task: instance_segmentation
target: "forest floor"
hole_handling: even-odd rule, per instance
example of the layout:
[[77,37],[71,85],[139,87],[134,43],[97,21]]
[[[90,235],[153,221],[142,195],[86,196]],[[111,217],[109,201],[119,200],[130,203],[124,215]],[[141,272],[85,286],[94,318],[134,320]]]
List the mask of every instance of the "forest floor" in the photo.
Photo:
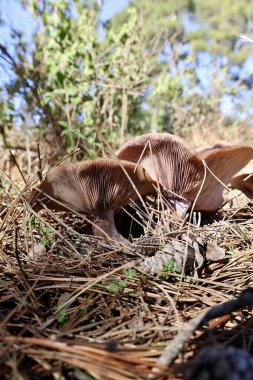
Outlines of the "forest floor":
[[[105,244],[90,235],[90,228],[84,218],[68,213],[55,213],[47,209],[37,214],[31,209],[27,201],[32,182],[29,178],[26,166],[32,161],[33,174],[38,166],[38,159],[36,150],[27,158],[26,152],[16,152],[17,166],[7,150],[1,155],[0,226],[0,333],[0,379],[35,379],[107,379],[112,380],[147,379],[166,347],[174,347],[172,341],[192,319],[211,308],[237,297],[241,291],[253,285],[253,203],[232,190],[227,191],[226,200],[231,199],[208,224],[201,226],[180,220],[173,214],[169,222],[170,230],[157,230],[156,199],[147,198],[145,210],[140,203],[117,213],[116,223],[121,233],[132,236],[133,242],[121,247],[115,243]],[[253,320],[251,308],[246,306],[234,312],[223,315],[193,330],[183,343],[183,349],[175,353],[168,367],[160,366],[162,373],[153,371],[153,378],[181,379],[188,372],[191,359],[202,348],[221,344],[253,352],[252,339]],[[166,266],[158,260],[157,268],[147,269],[150,258],[168,251],[168,247],[185,258],[190,243],[194,260],[181,274],[170,260]],[[196,261],[199,254],[203,257],[202,261]],[[203,240],[199,244],[198,236]],[[134,221],[129,215],[134,214]]]

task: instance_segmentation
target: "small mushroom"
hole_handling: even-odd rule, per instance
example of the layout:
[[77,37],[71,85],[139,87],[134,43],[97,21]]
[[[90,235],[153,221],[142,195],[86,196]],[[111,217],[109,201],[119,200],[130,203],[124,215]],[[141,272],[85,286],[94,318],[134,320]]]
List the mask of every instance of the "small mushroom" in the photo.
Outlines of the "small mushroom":
[[247,172],[241,173],[233,177],[231,181],[230,180],[231,187],[239,190],[245,194],[248,198],[253,199],[253,169],[251,172]]
[[152,179],[158,181],[166,192],[167,197],[180,216],[184,216],[190,205],[194,202],[194,210],[210,212],[214,212],[219,209],[223,201],[222,193],[225,185],[229,183],[232,177],[246,165],[253,157],[253,149],[249,147],[239,146],[226,146],[219,143],[204,153],[204,160],[190,147],[180,138],[167,133],[151,133],[134,138],[123,145],[116,154],[118,158],[137,163],[144,167],[150,175]]
[[114,210],[126,205],[142,196],[155,193],[154,182],[143,168],[132,163],[123,161],[108,159],[96,159],[80,163],[60,165],[50,170],[38,187],[32,190],[29,201],[35,211],[39,211],[45,205],[50,208],[60,211],[72,210],[82,214],[88,214],[92,216],[92,230],[94,235],[103,237],[105,241],[108,237],[119,241],[125,241],[116,228],[114,221]]

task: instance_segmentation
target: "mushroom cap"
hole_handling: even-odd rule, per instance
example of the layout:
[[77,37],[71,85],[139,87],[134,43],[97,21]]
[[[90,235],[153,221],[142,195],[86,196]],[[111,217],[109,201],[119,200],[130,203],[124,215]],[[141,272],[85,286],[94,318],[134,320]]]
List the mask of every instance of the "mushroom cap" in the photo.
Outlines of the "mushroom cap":
[[245,194],[248,198],[253,199],[253,169],[251,172],[243,173],[234,176],[230,182],[232,188],[235,188],[239,190]]
[[[253,157],[253,150],[251,147],[241,146],[235,146],[233,147],[226,147],[212,151],[205,156],[205,162],[207,167],[206,172],[206,178],[199,196],[195,204],[194,210],[208,211],[211,212],[218,210],[224,200],[222,194],[224,189],[224,185],[226,185],[230,182],[232,177],[242,169]],[[198,169],[198,185],[189,192],[184,194],[185,197],[193,201],[196,197],[201,186],[205,175],[205,167],[200,165]]]
[[197,154],[200,159],[205,159],[209,154],[220,150],[224,148],[226,148],[238,146],[238,145],[233,144],[223,141],[217,141],[217,142],[212,145],[213,146],[209,146],[202,148],[198,148],[197,150]]
[[132,139],[127,142],[117,151],[116,156],[120,159],[126,160],[137,163],[144,167],[153,180],[157,181],[160,183],[164,190],[167,190],[169,196],[173,197],[175,195],[182,196],[184,192],[189,191],[195,184],[195,179],[196,165],[198,165],[200,161],[195,152],[180,138],[174,135],[167,133],[149,133]]
[[45,177],[38,187],[32,190],[29,201],[33,208],[37,211],[43,207],[42,203],[53,209],[61,211],[72,210],[81,213],[85,213],[97,215],[108,210],[115,210],[137,199],[140,195],[155,194],[154,182],[142,167],[129,162],[106,159],[97,159],[84,162],[71,164],[65,164],[52,168]]
[[233,176],[245,166],[253,157],[253,150],[251,147],[239,146],[233,146],[230,144],[219,142],[203,153],[204,160],[180,138],[167,133],[150,133],[132,139],[123,145],[116,154],[118,158],[135,162],[143,166],[150,175],[152,179],[158,181],[167,192],[169,197],[173,197],[173,193],[192,202],[196,200],[194,207],[195,210],[211,212],[217,211],[223,202],[222,194],[224,189],[224,185],[228,184]]

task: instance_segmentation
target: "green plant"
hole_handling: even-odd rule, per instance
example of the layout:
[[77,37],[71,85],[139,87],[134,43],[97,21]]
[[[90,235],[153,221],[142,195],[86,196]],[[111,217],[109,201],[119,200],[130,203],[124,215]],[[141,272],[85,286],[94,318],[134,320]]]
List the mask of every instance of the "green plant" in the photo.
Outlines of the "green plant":
[[45,246],[49,245],[49,244],[52,239],[54,235],[54,232],[52,228],[45,225],[41,225],[39,220],[36,215],[32,215],[30,219],[31,220],[26,220],[26,222],[27,226],[30,222],[32,230],[37,230],[38,232],[41,236],[39,242]]
[[[22,2],[29,15],[31,11],[37,27],[32,37],[32,48],[27,42],[22,32],[13,31],[13,40],[7,42],[12,47],[9,52],[5,46],[0,44],[1,55],[10,62],[13,72],[10,81],[0,92],[0,133],[7,145],[9,129],[15,128],[17,119],[22,129],[27,130],[27,119],[33,120],[37,136],[53,144],[55,149],[72,152],[79,147],[81,151],[79,156],[93,157],[104,152],[108,145],[114,148],[129,136],[152,131],[170,131],[193,139],[202,128],[209,131],[211,124],[216,127],[210,131],[224,135],[224,121],[227,129],[233,122],[240,123],[242,117],[225,118],[219,109],[225,94],[235,98],[234,106],[237,112],[243,111],[248,99],[253,98],[245,91],[252,88],[252,82],[247,78],[239,81],[233,70],[238,72],[250,55],[251,47],[240,44],[232,32],[235,22],[240,31],[247,33],[253,13],[253,5],[245,0],[238,2],[230,0],[208,2],[180,0],[176,2],[143,0],[132,0],[125,9],[103,25],[103,39],[99,33],[100,17],[103,4],[102,0],[42,1],[28,0]],[[18,97],[23,107],[16,106]],[[201,72],[205,67],[211,75]],[[15,56],[11,55],[10,51],[15,51]]]
[[[32,229],[37,229],[39,224],[39,222],[38,218],[34,215],[32,215],[30,221]],[[29,223],[29,221],[26,222]]]
[[45,226],[41,226],[40,231],[42,235],[40,239],[40,242],[45,246],[47,246],[50,242],[50,241],[52,238],[54,234],[53,230],[49,227]]
[[178,277],[178,275],[173,276],[169,276],[165,274],[168,273],[175,273],[180,274],[181,272],[181,270],[175,266],[174,260],[170,259],[166,264],[164,264],[161,270],[159,275],[158,276],[159,279],[163,280],[172,279],[173,282],[177,282],[180,281],[180,277]]
[[128,279],[135,279],[139,276],[138,275],[135,269],[131,268],[129,268],[125,270],[124,269],[123,273],[127,280]]
[[125,281],[121,280],[118,280],[112,279],[107,286],[107,291],[108,289],[109,293],[116,294],[120,293],[121,290],[125,288],[126,288],[127,285],[126,285]]
[[96,378],[89,374],[87,371],[81,370],[79,368],[75,368],[73,367],[74,372],[76,376],[76,378],[79,378],[85,380],[96,380]]
[[57,315],[57,319],[60,324],[64,324],[67,318],[67,313],[65,309],[61,310]]

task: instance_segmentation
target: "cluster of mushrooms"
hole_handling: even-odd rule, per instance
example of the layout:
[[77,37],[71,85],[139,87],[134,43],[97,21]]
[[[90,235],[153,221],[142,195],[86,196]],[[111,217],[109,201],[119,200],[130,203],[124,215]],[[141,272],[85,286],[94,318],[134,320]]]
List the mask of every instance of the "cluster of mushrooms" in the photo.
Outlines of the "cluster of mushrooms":
[[195,211],[215,212],[222,206],[224,185],[230,184],[234,187],[244,192],[248,197],[253,198],[253,180],[248,173],[238,174],[253,158],[253,148],[245,146],[218,143],[209,148],[195,151],[190,147],[179,137],[166,133],[150,133],[133,138],[124,144],[116,153],[116,159],[97,159],[76,163],[65,164],[52,168],[47,174],[37,188],[32,189],[29,200],[34,210],[38,211],[45,206],[58,211],[71,211],[84,215],[90,214],[93,234],[106,240],[110,238],[117,241],[125,240],[116,229],[114,218],[114,211],[147,195],[154,195],[159,190],[179,216],[184,217],[190,208]]

